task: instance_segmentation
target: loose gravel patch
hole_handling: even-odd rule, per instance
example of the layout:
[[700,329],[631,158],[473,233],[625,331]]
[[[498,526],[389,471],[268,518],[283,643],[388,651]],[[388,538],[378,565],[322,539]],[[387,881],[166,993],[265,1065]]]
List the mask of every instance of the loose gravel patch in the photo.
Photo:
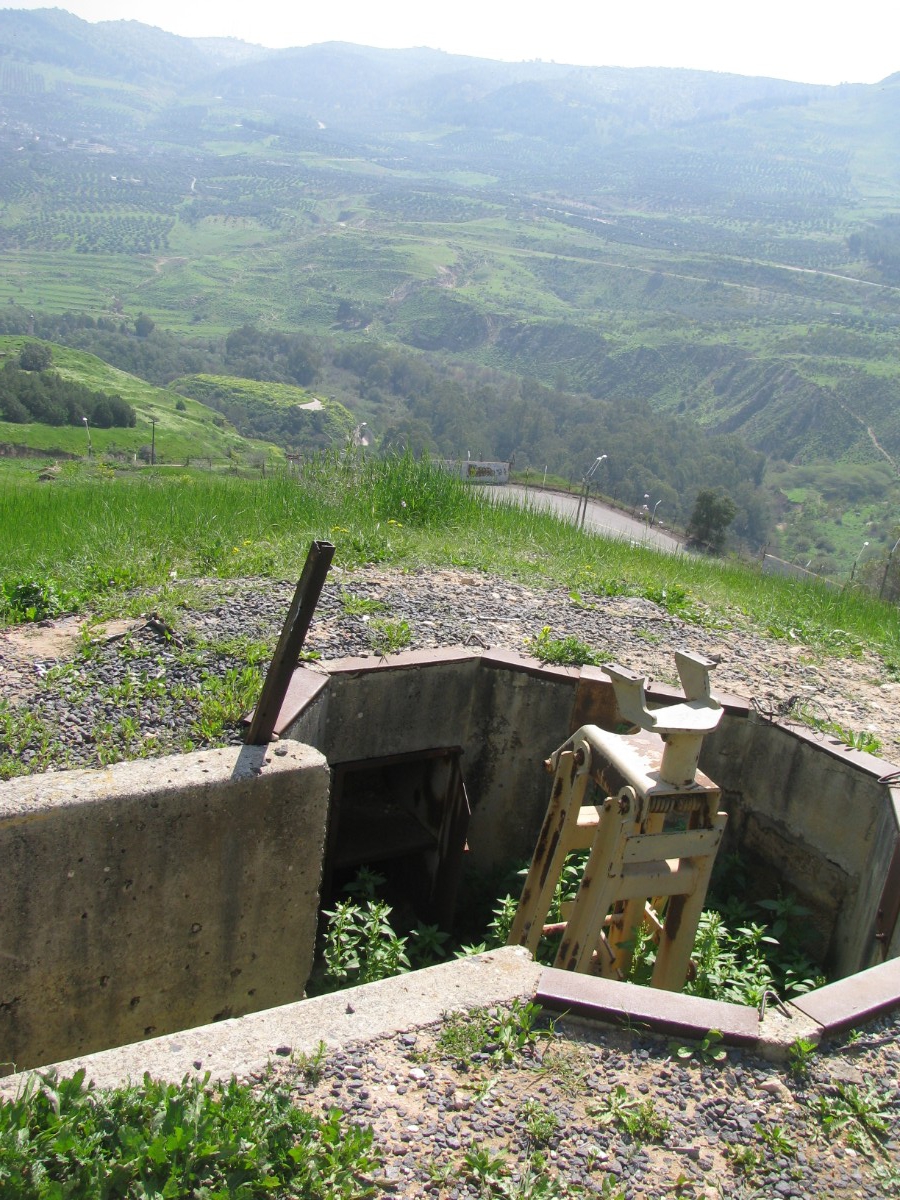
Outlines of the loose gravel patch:
[[[402,1197],[438,1197],[459,1200],[489,1196],[729,1197],[798,1200],[900,1196],[900,1018],[893,1016],[873,1023],[858,1039],[820,1048],[803,1079],[746,1051],[731,1049],[722,1063],[683,1062],[669,1041],[635,1031],[602,1029],[585,1022],[561,1019],[534,1049],[508,1062],[488,1051],[457,1062],[440,1049],[440,1026],[345,1047],[328,1055],[320,1077],[312,1083],[293,1060],[277,1060],[271,1071],[295,1091],[296,1102],[316,1112],[339,1106],[352,1121],[371,1126],[383,1166],[375,1181],[381,1192]],[[857,1120],[829,1131],[826,1117],[840,1111],[842,1088],[879,1096],[888,1114],[886,1133],[872,1139]],[[609,1113],[624,1106],[624,1112],[639,1118],[631,1134]],[[494,1173],[493,1184],[477,1173],[478,1162]]]
[[[838,659],[814,654],[802,645],[765,638],[744,628],[725,628],[708,613],[704,622],[689,621],[644,598],[573,596],[561,589],[542,591],[477,573],[445,570],[408,573],[376,567],[347,573],[332,571],[321,598],[305,648],[324,662],[346,656],[379,656],[398,644],[413,650],[461,644],[475,649],[502,648],[524,652],[545,626],[553,639],[576,638],[595,652],[663,683],[677,683],[673,650],[701,652],[718,661],[713,684],[720,691],[750,699],[764,715],[782,717],[803,708],[812,715],[880,738],[883,758],[900,760],[900,689],[876,655]],[[295,587],[291,582],[204,579],[183,588],[131,598],[144,614],[128,626],[93,626],[68,618],[34,631],[0,630],[0,777],[18,772],[104,764],[119,758],[162,754],[240,741],[241,729],[234,718],[211,734],[205,711],[219,684],[248,669],[248,654],[262,672],[276,641]]]

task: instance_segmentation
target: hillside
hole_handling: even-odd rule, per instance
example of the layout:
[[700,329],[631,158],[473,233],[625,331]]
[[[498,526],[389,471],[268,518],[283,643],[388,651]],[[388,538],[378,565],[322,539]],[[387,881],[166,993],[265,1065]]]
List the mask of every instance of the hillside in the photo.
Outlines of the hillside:
[[[200,402],[154,386],[113,367],[90,354],[51,343],[52,363],[49,370],[97,392],[116,394],[133,407],[137,418],[133,428],[90,428],[89,433],[83,425],[54,425],[0,421],[0,453],[13,454],[28,450],[59,457],[85,457],[90,451],[131,461],[137,456],[146,457],[154,444],[156,462],[186,464],[192,461],[221,464],[225,462],[264,462],[282,455],[268,442],[240,436],[228,420]],[[15,359],[26,339],[0,335],[0,364]]]
[[229,377],[224,375],[195,375],[176,379],[170,387],[181,395],[193,398],[222,414],[243,436],[263,438],[294,450],[315,451],[345,445],[353,435],[356,423],[352,415],[343,405],[314,395],[310,392],[290,385]]
[[[0,258],[0,303],[49,314],[72,311],[131,321],[142,311],[170,330],[216,338],[243,324],[393,345],[518,376],[622,408],[641,402],[662,413],[693,417],[711,433],[735,435],[771,458],[808,467],[836,462],[896,477],[900,431],[894,400],[900,376],[895,349],[900,309],[900,74],[876,86],[823,87],[694,71],[570,67],[551,63],[497,63],[425,50],[389,51],[333,43],[282,51],[175,37],[131,22],[88,24],[57,10],[0,13]],[[881,541],[892,536],[887,510],[862,512],[850,541],[875,520]],[[548,466],[562,473],[569,457],[562,447]],[[867,497],[876,510],[887,498],[882,484]]]

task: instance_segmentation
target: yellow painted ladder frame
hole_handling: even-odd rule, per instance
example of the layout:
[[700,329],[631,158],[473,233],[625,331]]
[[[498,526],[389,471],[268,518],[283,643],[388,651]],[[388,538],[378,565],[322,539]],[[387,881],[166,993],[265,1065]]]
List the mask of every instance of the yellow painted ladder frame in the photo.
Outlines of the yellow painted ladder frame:
[[[618,735],[585,725],[548,760],[548,769],[555,771],[551,797],[508,941],[526,946],[535,954],[568,853],[576,849],[591,849],[576,897],[571,906],[554,966],[618,979],[627,976],[635,939],[642,924],[648,921],[659,941],[651,983],[658,988],[677,991],[683,987],[714,861],[726,823],[726,814],[717,811],[721,791],[699,772],[685,785],[670,784],[660,776],[665,744],[658,735],[643,731],[629,735]],[[593,781],[606,796],[599,807],[584,803],[588,787]],[[686,829],[665,829],[667,815],[684,818]]]

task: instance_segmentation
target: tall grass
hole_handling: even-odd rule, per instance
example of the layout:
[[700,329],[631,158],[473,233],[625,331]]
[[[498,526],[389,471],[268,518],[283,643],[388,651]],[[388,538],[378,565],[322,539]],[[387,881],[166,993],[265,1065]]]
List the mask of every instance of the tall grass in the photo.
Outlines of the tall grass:
[[745,625],[825,651],[858,654],[868,646],[900,665],[900,626],[896,609],[862,593],[762,575],[755,565],[666,552],[584,532],[547,512],[491,503],[490,491],[473,488],[426,461],[405,457],[382,460],[351,455],[322,457],[306,464],[300,474],[253,480],[186,470],[176,475],[147,471],[124,474],[77,472],[48,484],[3,484],[0,493],[0,606],[6,596],[6,620],[17,618],[8,597],[24,584],[51,586],[66,607],[85,606],[99,594],[198,575],[297,578],[312,538],[333,540],[338,563],[348,568],[375,561],[410,569],[431,564],[487,571],[536,585],[563,587],[582,596],[620,594],[647,596],[685,619],[738,630]]

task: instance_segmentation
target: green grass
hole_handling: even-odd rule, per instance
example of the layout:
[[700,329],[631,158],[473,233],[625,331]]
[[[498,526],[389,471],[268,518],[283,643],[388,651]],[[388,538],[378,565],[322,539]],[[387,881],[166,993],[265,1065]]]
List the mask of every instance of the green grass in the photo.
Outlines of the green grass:
[[856,590],[840,590],[762,575],[754,565],[672,554],[584,533],[544,512],[498,504],[429,464],[405,458],[382,461],[360,456],[322,458],[307,463],[300,477],[279,474],[253,479],[180,468],[175,474],[149,470],[121,473],[69,463],[52,484],[40,484],[16,466],[0,474],[0,619],[21,619],[14,596],[25,585],[52,590],[66,610],[102,603],[109,617],[127,588],[162,585],[174,570],[182,580],[194,576],[297,578],[313,537],[335,542],[337,563],[347,568],[382,561],[410,571],[421,566],[448,566],[497,574],[535,586],[564,587],[588,604],[592,595],[622,594],[649,597],[684,618],[739,638],[745,628],[808,646],[816,653],[859,657],[865,649],[880,653],[887,662],[900,662],[900,616],[895,608]]

